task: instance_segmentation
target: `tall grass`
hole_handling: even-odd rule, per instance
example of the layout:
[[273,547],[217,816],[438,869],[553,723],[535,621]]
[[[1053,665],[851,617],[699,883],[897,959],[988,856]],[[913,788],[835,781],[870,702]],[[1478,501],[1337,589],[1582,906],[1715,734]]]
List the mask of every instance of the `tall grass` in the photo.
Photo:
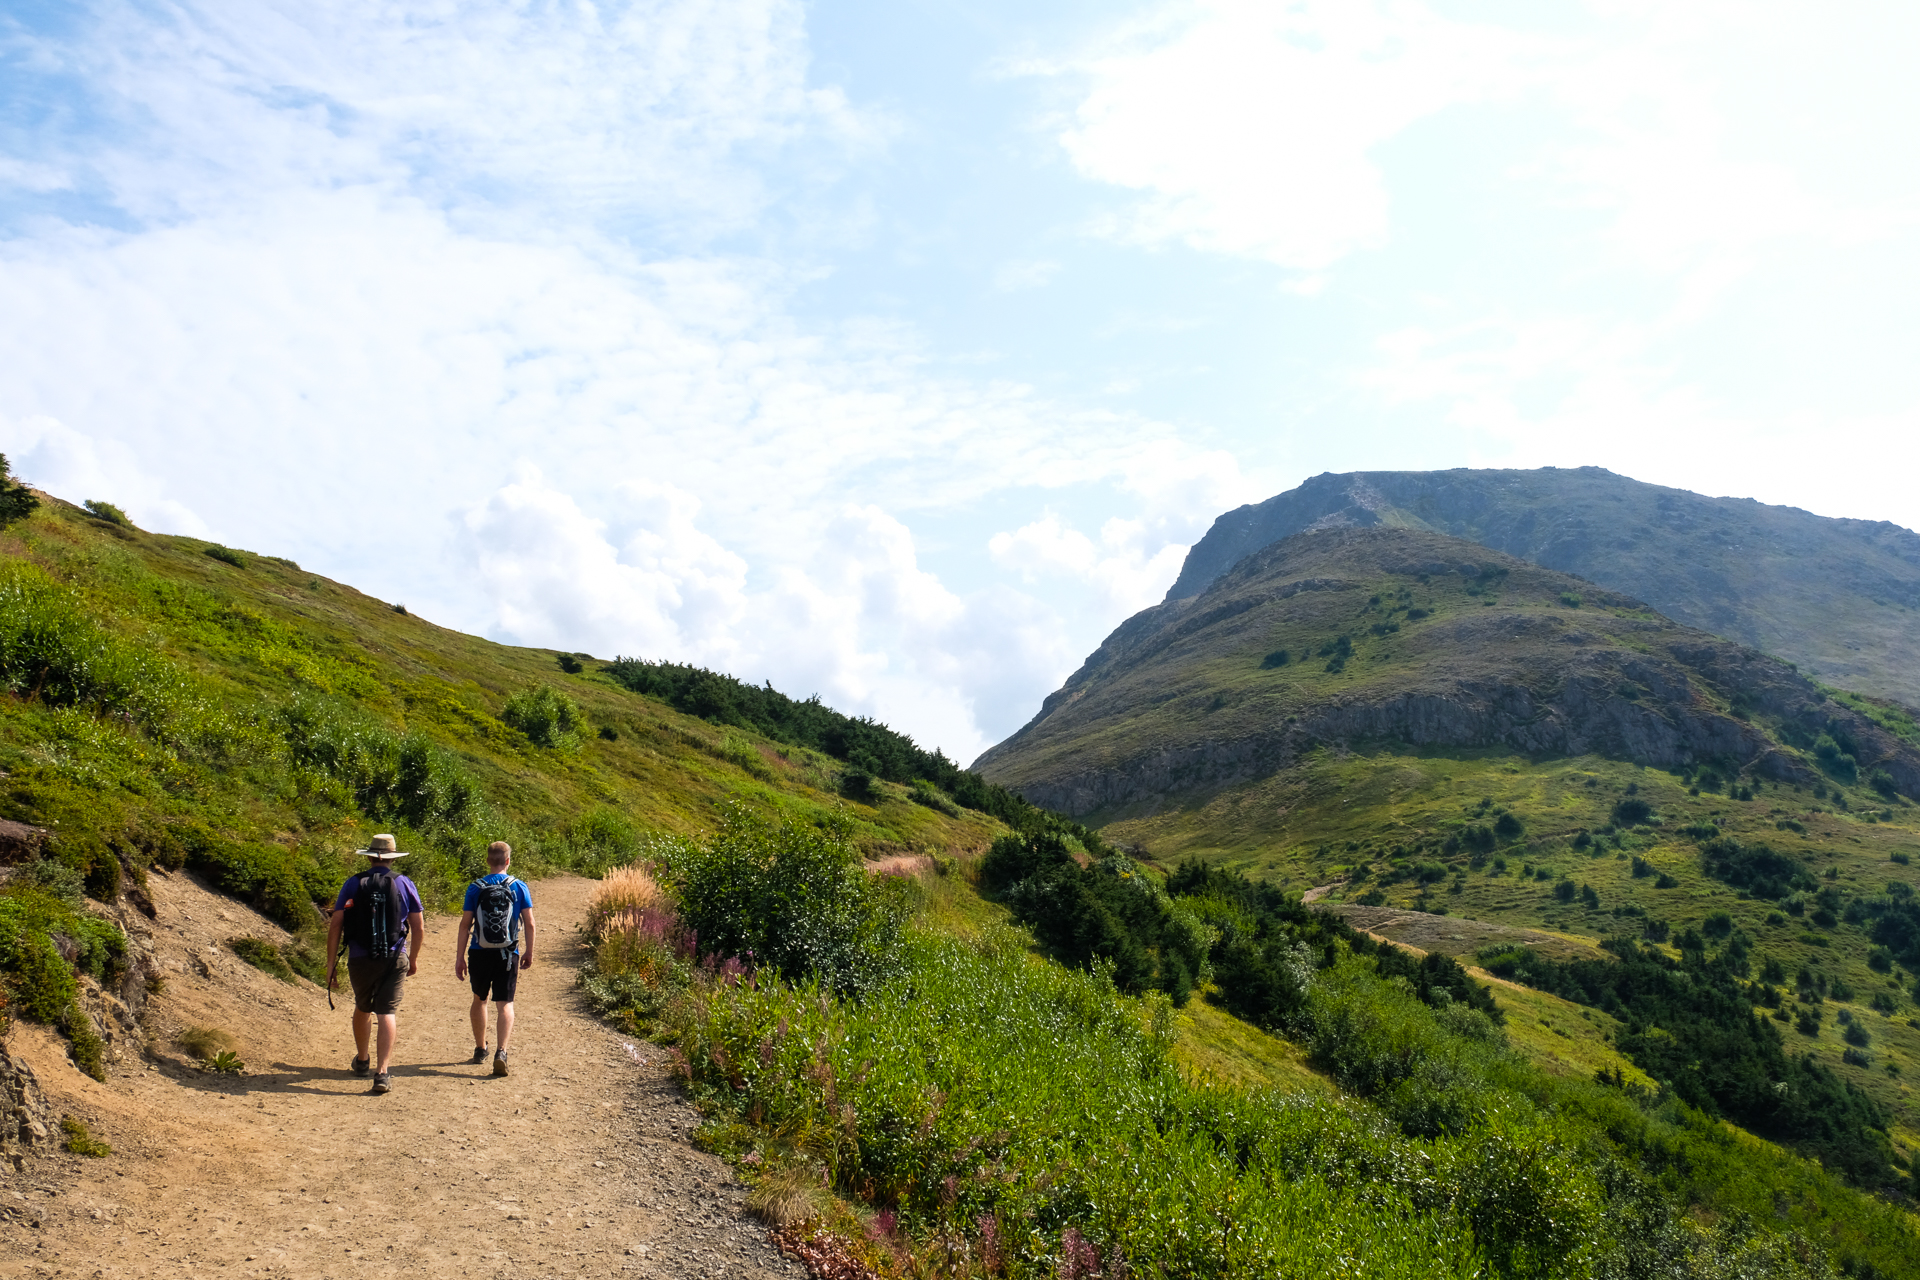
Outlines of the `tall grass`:
[[1033,959],[1024,936],[999,929],[970,944],[919,934],[908,943],[902,973],[854,1003],[809,984],[707,982],[667,1015],[697,1094],[719,1119],[753,1127],[765,1168],[818,1161],[835,1189],[882,1212],[902,1253],[965,1255],[969,1275],[1204,1277],[1713,1275],[1712,1255],[1739,1256],[1748,1276],[1825,1276],[1823,1264],[1799,1261],[1789,1236],[1742,1246],[1746,1228],[1698,1229],[1611,1160],[1581,1125],[1510,1099],[1456,1136],[1419,1140],[1367,1105],[1267,1092],[1240,1094],[1191,1085],[1171,1066],[1164,996],[1138,1001],[1119,995],[1103,972],[1074,972]]

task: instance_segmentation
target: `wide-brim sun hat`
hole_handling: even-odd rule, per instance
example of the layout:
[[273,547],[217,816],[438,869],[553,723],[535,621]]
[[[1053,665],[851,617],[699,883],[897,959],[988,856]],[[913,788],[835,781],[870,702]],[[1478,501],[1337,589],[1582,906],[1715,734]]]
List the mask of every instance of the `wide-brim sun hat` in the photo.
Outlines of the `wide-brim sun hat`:
[[376,834],[371,837],[368,847],[358,850],[357,854],[380,860],[390,860],[409,856],[409,853],[397,850],[397,841],[392,834]]

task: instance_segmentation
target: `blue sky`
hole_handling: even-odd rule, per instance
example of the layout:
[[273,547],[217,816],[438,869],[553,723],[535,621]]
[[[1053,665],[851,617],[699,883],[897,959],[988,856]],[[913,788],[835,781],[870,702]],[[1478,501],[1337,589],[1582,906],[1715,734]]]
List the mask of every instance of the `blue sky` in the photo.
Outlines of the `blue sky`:
[[884,719],[965,760],[1017,727],[1114,624],[1160,596],[1213,516],[1327,470],[1595,464],[1660,483],[1920,526],[1913,468],[1920,393],[1907,373],[1920,316],[1920,151],[1910,143],[1920,19],[1910,5],[1607,1],[1051,4],[746,0],[306,5],[300,3],[0,5],[0,443],[21,473],[64,497],[116,500],[145,525],[284,555],[450,625],[521,643],[697,661]]

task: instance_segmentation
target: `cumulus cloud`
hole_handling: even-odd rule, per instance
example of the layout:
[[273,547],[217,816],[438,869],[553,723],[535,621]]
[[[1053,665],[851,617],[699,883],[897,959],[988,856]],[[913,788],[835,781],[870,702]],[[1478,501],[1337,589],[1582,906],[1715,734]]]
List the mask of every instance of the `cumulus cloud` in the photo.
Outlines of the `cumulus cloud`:
[[698,663],[772,684],[796,697],[817,693],[838,709],[886,720],[964,762],[1016,727],[1071,661],[1059,613],[1018,592],[993,587],[963,598],[922,568],[907,526],[875,505],[846,506],[818,524],[809,555],[756,572],[701,527],[699,500],[670,486],[642,482],[623,486],[604,516],[590,515],[572,496],[555,488],[533,466],[523,465],[516,476],[462,518],[464,549],[490,599],[495,632],[524,643]]
[[0,426],[13,476],[35,487],[76,503],[91,499],[107,500],[122,508],[138,526],[162,528],[198,537],[208,537],[208,526],[194,510],[168,496],[165,482],[143,470],[131,451],[115,440],[99,441],[52,418],[41,416],[15,422],[0,416]]

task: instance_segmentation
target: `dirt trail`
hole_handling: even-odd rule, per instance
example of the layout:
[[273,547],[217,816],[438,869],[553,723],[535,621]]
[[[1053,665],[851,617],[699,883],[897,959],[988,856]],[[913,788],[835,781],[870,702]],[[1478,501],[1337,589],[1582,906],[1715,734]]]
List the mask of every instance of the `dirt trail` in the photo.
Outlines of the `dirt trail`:
[[687,1145],[698,1118],[668,1075],[664,1052],[624,1040],[587,1013],[572,988],[580,953],[573,936],[592,882],[567,877],[534,883],[541,949],[520,983],[510,1077],[469,1065],[468,989],[452,975],[456,920],[430,917],[420,973],[408,981],[391,1094],[375,1098],[350,1071],[349,997],[331,1014],[318,987],[280,983],[241,964],[217,942],[236,933],[275,933],[255,915],[177,875],[154,878],[154,946],[169,980],[146,1020],[162,1048],[182,1024],[221,1026],[238,1036],[249,1071],[240,1078],[205,1075],[163,1058],[156,1068],[131,1051],[103,1086],[74,1070],[56,1039],[32,1027],[16,1030],[10,1045],[33,1065],[56,1110],[82,1117],[115,1151],[103,1160],[61,1155],[31,1159],[23,1174],[0,1169],[0,1277],[652,1276],[801,1277],[770,1244],[765,1229],[740,1211],[742,1191],[722,1162]]

